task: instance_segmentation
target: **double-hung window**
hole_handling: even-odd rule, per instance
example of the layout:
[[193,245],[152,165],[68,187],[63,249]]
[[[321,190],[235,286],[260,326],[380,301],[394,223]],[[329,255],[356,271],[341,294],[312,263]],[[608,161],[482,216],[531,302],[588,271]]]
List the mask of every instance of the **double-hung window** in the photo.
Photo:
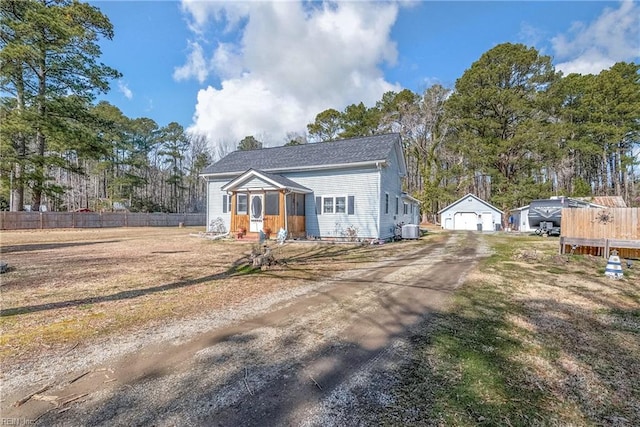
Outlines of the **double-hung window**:
[[316,197],[316,214],[342,214],[353,215],[355,212],[355,196],[344,196],[320,196]]
[[332,197],[324,197],[323,200],[323,211],[322,209],[323,214],[330,214],[334,213],[334,198]]
[[226,194],[223,195],[222,208],[222,212],[225,213],[230,213],[232,204],[231,203],[231,196]]

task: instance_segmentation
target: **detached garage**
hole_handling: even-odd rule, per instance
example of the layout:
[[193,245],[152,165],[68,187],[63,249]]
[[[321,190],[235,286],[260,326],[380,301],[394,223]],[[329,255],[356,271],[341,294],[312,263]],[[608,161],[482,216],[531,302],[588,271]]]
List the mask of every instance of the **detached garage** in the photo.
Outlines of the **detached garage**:
[[499,229],[502,223],[503,212],[481,199],[472,194],[468,194],[455,202],[438,212],[442,228],[452,230],[464,230],[493,231]]

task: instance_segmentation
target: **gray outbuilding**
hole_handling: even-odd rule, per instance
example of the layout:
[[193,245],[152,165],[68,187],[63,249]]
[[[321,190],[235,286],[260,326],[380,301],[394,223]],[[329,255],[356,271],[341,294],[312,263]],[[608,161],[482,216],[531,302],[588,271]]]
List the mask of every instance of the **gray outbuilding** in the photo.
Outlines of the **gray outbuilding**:
[[438,212],[440,219],[440,223],[442,228],[450,230],[467,230],[490,231],[500,230],[502,224],[503,212],[485,201],[470,193],[469,193]]

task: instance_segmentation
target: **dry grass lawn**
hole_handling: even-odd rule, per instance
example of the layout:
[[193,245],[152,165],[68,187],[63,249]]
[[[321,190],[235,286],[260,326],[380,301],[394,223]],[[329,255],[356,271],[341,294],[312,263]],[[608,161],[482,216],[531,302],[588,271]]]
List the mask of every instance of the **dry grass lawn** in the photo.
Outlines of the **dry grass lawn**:
[[415,422],[431,425],[464,426],[488,425],[523,426],[591,425],[640,426],[640,262],[625,272],[624,278],[616,280],[603,276],[607,260],[589,256],[559,256],[557,239],[500,234],[485,237],[495,252],[469,278],[456,294],[454,307],[414,338],[419,343],[411,366],[403,375],[403,383],[396,392],[401,406],[386,415],[390,423]]
[[[481,237],[494,253],[467,277],[466,283],[455,293],[452,308],[430,320],[410,339],[416,346],[408,366],[398,373],[398,387],[389,391],[393,404],[379,405],[369,411],[380,423],[394,425],[599,425],[626,426],[640,424],[640,261],[620,281],[604,277],[605,259],[586,256],[557,256],[557,240],[498,233]],[[10,271],[1,276],[0,357],[3,364],[15,364],[46,354],[148,326],[248,303],[271,294],[329,278],[343,271],[395,256],[425,242],[418,241],[378,246],[334,245],[313,243],[271,244],[280,263],[266,272],[250,268],[251,242],[213,241],[189,236],[198,229],[149,228],[2,232],[2,260],[10,265]]]
[[0,360],[4,365],[17,363],[51,350],[58,351],[105,336],[119,334],[141,327],[196,315],[203,312],[236,306],[274,292],[285,290],[325,278],[352,267],[393,255],[418,242],[404,242],[400,245],[367,246],[294,243],[281,246],[272,243],[276,257],[284,263],[261,273],[251,269],[249,256],[256,243],[229,241],[213,241],[192,236],[200,229],[168,228],[116,228],[2,232],[1,239],[2,260],[10,265],[9,273],[1,275]]

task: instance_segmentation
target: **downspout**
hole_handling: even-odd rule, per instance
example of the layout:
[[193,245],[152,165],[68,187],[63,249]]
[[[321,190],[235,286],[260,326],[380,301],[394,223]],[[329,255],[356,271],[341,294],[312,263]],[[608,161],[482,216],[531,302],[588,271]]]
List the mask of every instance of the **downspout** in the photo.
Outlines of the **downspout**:
[[234,212],[235,206],[237,202],[237,198],[234,202],[233,198],[232,200],[233,192],[231,192],[227,191],[228,205],[230,205],[229,214],[229,233],[233,230],[232,225],[233,225],[234,217],[235,217]]
[[210,231],[209,228],[210,221],[209,217],[210,213],[209,198],[209,181],[207,177],[205,176],[200,177],[205,181],[206,185],[205,184],[206,205],[205,230],[206,232]]
[[287,231],[287,235],[289,232],[288,225],[288,221],[287,202],[287,197],[288,195],[294,193],[290,190],[285,189],[284,196],[284,212],[285,230]]
[[376,229],[377,239],[381,239],[381,202],[382,198],[381,189],[381,166],[380,162],[375,162],[377,172],[378,170],[377,183],[378,205],[376,213],[377,217],[376,224]]

